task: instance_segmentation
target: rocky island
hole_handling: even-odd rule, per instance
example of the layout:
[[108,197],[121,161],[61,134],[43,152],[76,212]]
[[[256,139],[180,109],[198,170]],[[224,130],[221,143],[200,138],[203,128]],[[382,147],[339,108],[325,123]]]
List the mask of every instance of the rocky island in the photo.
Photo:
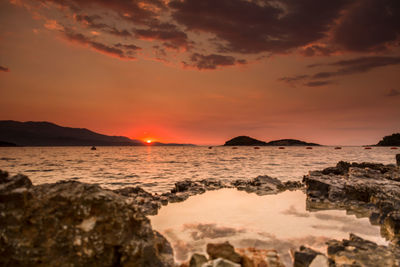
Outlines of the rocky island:
[[247,136],[240,136],[233,138],[230,140],[225,142],[224,146],[321,146],[318,144],[314,143],[310,143],[294,139],[284,139],[276,140],[268,142],[261,141]]
[[377,146],[400,146],[400,133],[395,133],[391,135],[383,137],[384,138],[375,145]]

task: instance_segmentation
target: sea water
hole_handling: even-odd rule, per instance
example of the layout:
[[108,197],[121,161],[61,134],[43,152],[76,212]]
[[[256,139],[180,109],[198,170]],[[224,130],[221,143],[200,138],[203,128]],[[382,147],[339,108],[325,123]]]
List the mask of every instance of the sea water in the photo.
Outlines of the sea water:
[[316,170],[335,165],[340,160],[355,162],[375,162],[387,164],[395,164],[395,154],[400,152],[386,147],[374,147],[370,150],[366,150],[362,147],[344,147],[340,150],[336,150],[332,147],[314,147],[310,150],[303,147],[287,147],[283,150],[276,147],[261,147],[257,149],[250,147],[239,147],[235,150],[230,147],[215,147],[211,149],[202,146],[192,147],[167,147],[147,146],[145,147],[99,147],[94,151],[87,147],[22,147],[0,148],[0,169],[7,171],[11,174],[22,173],[28,176],[34,184],[51,183],[61,180],[72,179],[88,183],[98,184],[106,188],[115,189],[127,186],[141,186],[147,191],[160,193],[168,191],[174,187],[174,183],[186,179],[195,180],[213,178],[228,181],[239,179],[250,179],[262,175],[268,175],[284,181],[291,180],[299,180],[311,170]]

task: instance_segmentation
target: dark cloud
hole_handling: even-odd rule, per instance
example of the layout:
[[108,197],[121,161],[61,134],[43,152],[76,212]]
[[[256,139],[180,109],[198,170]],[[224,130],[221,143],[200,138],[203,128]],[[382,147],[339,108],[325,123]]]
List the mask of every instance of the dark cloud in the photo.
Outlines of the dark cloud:
[[0,72],[10,72],[9,68],[1,66],[0,67]]
[[113,27],[111,28],[107,31],[107,32],[116,36],[123,37],[131,37],[132,35],[132,33],[131,33],[127,30],[126,29],[122,30],[118,30],[117,28]]
[[197,53],[192,54],[192,55],[190,59],[191,60],[191,64],[186,64],[185,62],[186,65],[193,66],[200,70],[209,69],[216,69],[217,67],[224,66],[230,66],[238,64],[244,64],[247,62],[244,60],[236,60],[234,57],[230,56],[219,55],[217,54],[204,55]]
[[312,81],[304,83],[305,86],[312,87],[319,87],[335,83],[332,81],[326,80],[328,81]]
[[170,1],[169,6],[173,9],[172,14],[173,18],[179,23],[186,26],[188,30],[211,33],[227,44],[221,44],[221,49],[225,52],[255,53],[268,52],[284,53],[291,49],[303,46],[325,37],[333,21],[338,18],[342,9],[346,6],[347,0],[328,1],[310,0],[255,1],[237,0],[206,0],[200,1],[194,0]]
[[188,37],[186,33],[178,29],[176,25],[168,23],[154,23],[147,29],[135,29],[135,36],[140,39],[151,40],[156,40],[163,41],[164,46],[175,49],[184,48],[186,49],[189,48],[189,44]]
[[[237,53],[246,54],[247,60],[259,60],[275,54],[290,53],[295,51],[306,57],[317,56],[329,56],[353,51],[369,53],[389,50],[400,45],[400,0],[338,0],[332,1],[310,0],[173,0],[55,0],[40,0],[36,10],[43,9],[40,13],[45,19],[54,21],[63,26],[86,34],[90,30],[99,36],[94,40],[89,38],[76,40],[98,51],[124,58],[131,57],[134,50],[127,47],[106,45],[112,42],[106,38],[113,38],[113,44],[137,39],[151,41],[150,48],[159,47],[151,52],[158,57],[168,62],[168,53],[178,54],[170,49],[190,52],[175,57],[177,62],[187,62],[185,66],[193,66],[199,69],[212,69],[246,63],[245,59],[237,59]],[[327,65],[338,69],[331,71],[326,71],[307,76],[285,77],[280,80],[289,83],[301,82],[307,86],[322,86],[330,83],[327,78],[366,72],[379,66],[392,65],[389,57],[367,57],[365,62],[351,62],[347,65]],[[51,15],[49,9],[53,7],[47,3],[54,3],[63,7],[53,11],[61,16]],[[33,6],[36,1],[29,1]],[[64,23],[67,19],[73,21]]]
[[309,77],[309,75],[295,75],[297,76],[288,77],[284,77],[277,79],[280,81],[287,82],[289,83],[298,81],[303,80]]
[[400,96],[400,90],[395,89],[391,89],[387,92],[386,96],[391,97],[395,97]]
[[318,56],[328,56],[335,52],[335,50],[331,48],[317,45],[312,45],[301,50],[300,53],[305,56],[307,57]]
[[166,8],[164,1],[160,0],[134,0],[130,1],[124,0],[115,0],[111,1],[107,0],[41,0],[44,2],[52,2],[71,9],[72,10],[77,13],[80,13],[86,10],[93,10],[94,7],[100,7],[115,12],[125,19],[139,24],[146,24],[150,21],[157,20],[158,14],[157,10]]
[[67,29],[63,32],[65,36],[68,40],[76,42],[83,45],[87,45],[97,51],[111,56],[123,59],[135,59],[133,58],[131,50],[127,52],[120,48],[118,47],[123,47],[123,45],[119,44],[116,45],[118,46],[111,46],[92,40],[91,38],[80,33],[76,33],[70,30],[71,29]]
[[141,48],[135,45],[131,44],[127,45],[127,44],[116,43],[118,44],[115,44],[115,47],[119,48],[123,48],[131,50],[141,50]]
[[84,25],[90,28],[95,29],[101,29],[108,28],[108,25],[104,23],[102,23],[96,22],[101,19],[102,19],[102,17],[98,15],[94,15],[90,16],[86,15],[76,15],[75,18],[78,22],[80,22]]
[[312,75],[298,75],[290,77],[283,77],[278,80],[290,83],[301,81],[310,80],[303,85],[310,86],[321,86],[333,83],[333,81],[325,80],[320,79],[329,79],[335,77],[365,73],[380,67],[391,66],[400,64],[400,57],[370,56],[372,57],[361,57],[353,59],[337,61],[332,63],[324,64],[314,64],[307,66],[310,68],[321,67],[325,66],[330,67],[335,67],[337,70],[331,71],[318,72]]
[[[387,66],[400,64],[400,57],[384,57],[374,56],[372,57],[362,57],[354,59],[338,61],[330,64],[324,64],[328,66],[340,67],[336,71],[328,72],[321,72],[317,73],[312,76],[313,79],[327,78],[336,76],[340,76],[364,73],[368,72],[376,68]],[[321,65],[313,65],[313,67],[320,66],[324,66],[320,64]]]
[[346,49],[354,51],[377,51],[386,50],[388,45],[392,44],[399,45],[400,29],[400,1],[396,0],[360,0],[355,2],[344,14],[334,32],[333,37],[334,41]]

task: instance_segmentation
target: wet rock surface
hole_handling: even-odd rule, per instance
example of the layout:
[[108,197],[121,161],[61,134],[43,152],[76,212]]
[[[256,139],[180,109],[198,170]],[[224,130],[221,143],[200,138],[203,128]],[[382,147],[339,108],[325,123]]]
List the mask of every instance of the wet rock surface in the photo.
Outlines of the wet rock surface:
[[369,163],[353,163],[339,162],[336,167],[328,168],[321,171],[311,171],[308,175],[304,176],[303,180],[306,185],[307,203],[307,210],[341,209],[345,209],[350,213],[355,214],[360,217],[369,217],[371,223],[381,225],[381,232],[383,236],[389,240],[395,245],[400,245],[400,170],[398,166]]
[[207,244],[207,253],[209,257],[199,254],[193,254],[188,264],[184,262],[181,267],[187,266],[192,267],[214,267],[218,266],[235,267],[283,267],[283,265],[278,254],[275,250],[270,250],[251,248],[245,248],[235,249],[228,241],[223,243],[211,243]]
[[94,185],[70,181],[34,186],[26,176],[18,175],[10,178],[6,172],[0,172],[0,266],[7,266],[123,266],[173,266],[173,259],[172,248],[165,238],[153,230],[148,220],[136,205],[129,203],[128,198]]
[[380,246],[373,242],[361,238],[351,233],[349,239],[345,239],[341,241],[333,240],[328,241],[327,256],[326,256],[321,253],[305,247],[301,247],[300,250],[294,253],[294,267],[333,266],[353,266],[394,267],[400,266],[400,249],[395,246]]
[[256,193],[257,195],[261,195],[276,194],[282,192],[286,190],[295,190],[299,189],[304,186],[302,183],[295,181],[289,181],[282,183],[279,179],[266,176],[259,176],[250,180],[237,180],[232,183],[233,187],[237,188],[239,190],[245,191],[249,193]]

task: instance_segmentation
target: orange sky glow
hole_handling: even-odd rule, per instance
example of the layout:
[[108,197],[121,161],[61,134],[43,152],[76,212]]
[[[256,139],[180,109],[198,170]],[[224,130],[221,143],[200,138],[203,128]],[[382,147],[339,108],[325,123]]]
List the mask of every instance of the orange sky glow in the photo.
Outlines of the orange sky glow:
[[108,135],[121,135],[145,141],[183,143],[206,145],[223,144],[226,140],[239,135],[247,135],[266,141],[284,138],[292,138],[329,145],[360,145],[376,143],[385,135],[400,131],[400,9],[397,0],[320,1],[316,0],[261,0],[202,1],[190,0],[135,0],[129,1],[81,0],[14,0],[0,2],[0,120],[48,121],[64,126],[85,128]]

